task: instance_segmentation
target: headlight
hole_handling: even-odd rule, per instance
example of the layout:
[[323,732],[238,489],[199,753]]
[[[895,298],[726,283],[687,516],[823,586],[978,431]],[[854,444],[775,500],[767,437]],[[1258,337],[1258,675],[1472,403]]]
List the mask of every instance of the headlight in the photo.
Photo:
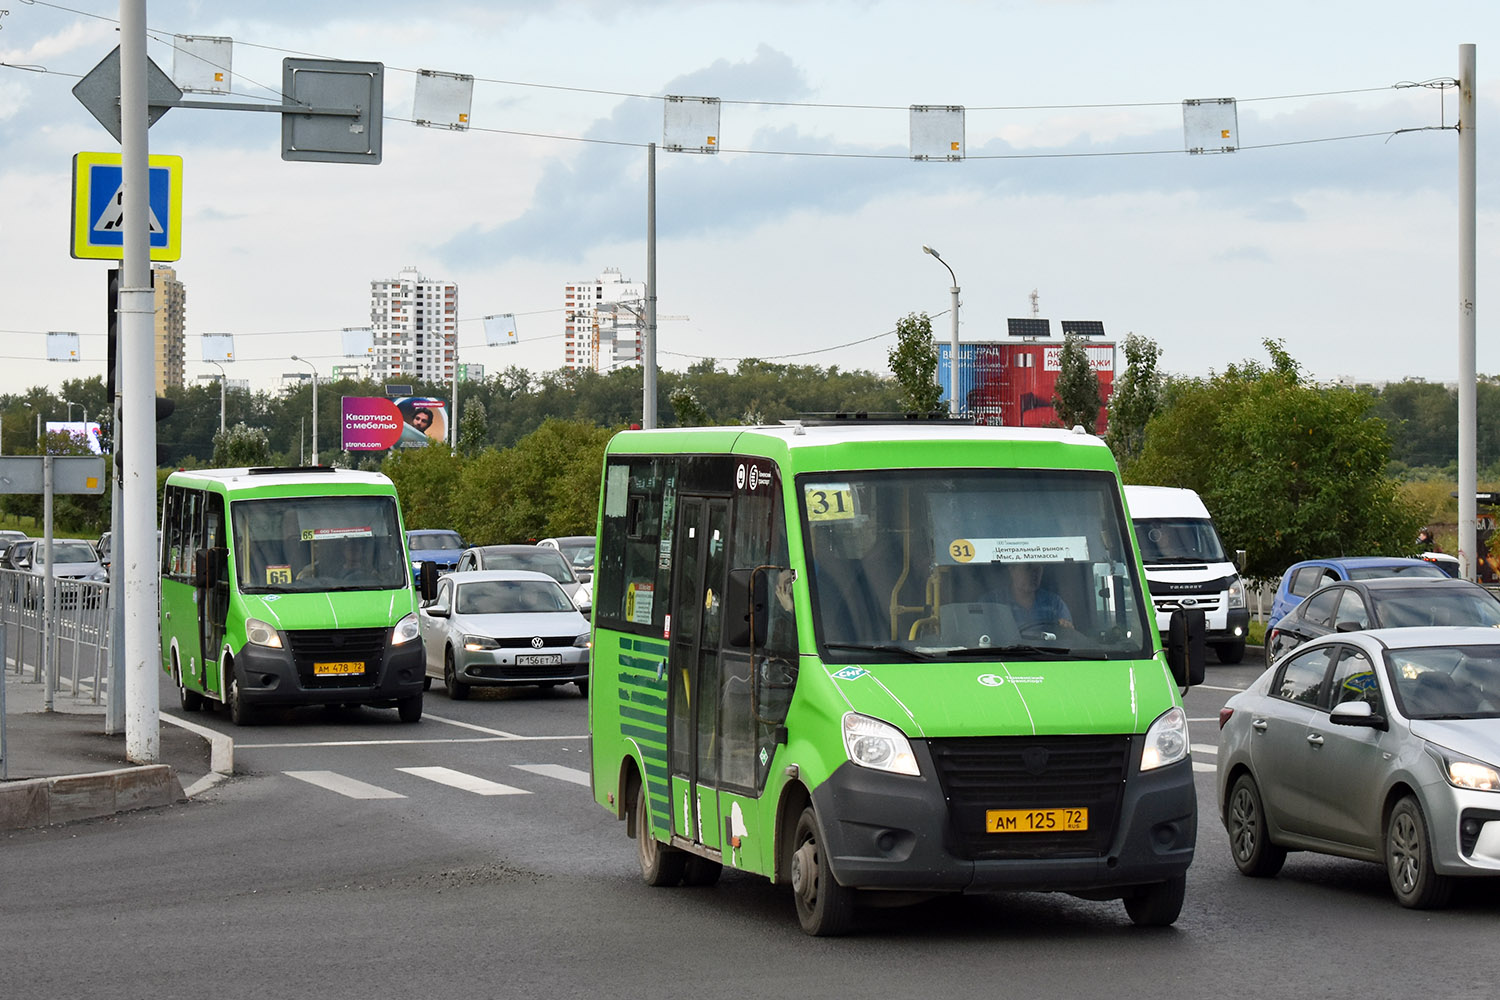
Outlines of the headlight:
[[1183,760],[1187,755],[1189,744],[1186,716],[1180,707],[1173,707],[1156,719],[1147,731],[1140,764],[1141,771],[1147,771]]
[[850,712],[843,715],[842,726],[844,743],[849,760],[860,766],[899,774],[918,775],[919,769],[907,738],[896,728],[882,721]]
[[1236,575],[1231,581],[1228,591],[1227,605],[1228,609],[1242,609],[1246,607],[1246,598],[1245,589],[1240,578]]
[[249,617],[246,621],[246,638],[249,643],[274,648],[282,648],[283,644],[278,630],[266,622]]
[[1448,780],[1456,787],[1465,789],[1491,791],[1500,791],[1500,775],[1493,767],[1473,761],[1460,759],[1446,759],[1446,771]]
[[393,627],[389,643],[393,646],[403,645],[418,638],[419,634],[418,620],[415,614],[409,614],[404,617]]
[[591,647],[591,637],[589,633],[584,633],[577,636],[573,642],[573,646],[586,649]]
[[482,651],[491,651],[499,648],[498,643],[493,638],[477,635],[464,635],[464,650],[473,652]]

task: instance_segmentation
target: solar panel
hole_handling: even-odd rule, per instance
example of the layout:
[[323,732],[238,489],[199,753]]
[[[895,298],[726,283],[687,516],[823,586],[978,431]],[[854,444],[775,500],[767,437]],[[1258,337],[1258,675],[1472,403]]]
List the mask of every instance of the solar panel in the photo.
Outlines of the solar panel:
[[1061,321],[1064,335],[1071,334],[1086,337],[1104,337],[1104,329],[1102,321],[1065,321]]
[[1035,318],[1007,318],[1008,335],[1013,337],[1044,338],[1050,337],[1050,320]]

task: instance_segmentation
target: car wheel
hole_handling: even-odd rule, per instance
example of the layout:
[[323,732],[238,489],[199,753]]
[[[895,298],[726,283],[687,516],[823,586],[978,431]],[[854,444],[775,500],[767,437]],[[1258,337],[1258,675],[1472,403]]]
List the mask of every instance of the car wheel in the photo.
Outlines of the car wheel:
[[1388,820],[1385,841],[1387,873],[1392,889],[1399,903],[1407,908],[1424,909],[1440,907],[1446,904],[1452,892],[1452,879],[1439,875],[1433,865],[1430,840],[1420,805],[1414,797],[1408,795],[1395,805]]
[[683,885],[697,887],[712,886],[718,882],[722,873],[722,863],[694,855],[688,855],[685,864],[683,878]]
[[644,781],[638,783],[635,806],[635,835],[637,842],[637,853],[642,877],[646,884],[658,887],[678,885],[682,880],[688,856],[680,850],[657,840],[651,831],[649,804],[649,798]]
[[1240,663],[1244,657],[1246,646],[1244,639],[1230,643],[1219,644],[1214,647],[1218,661],[1222,664],[1231,665]]
[[469,686],[458,680],[452,650],[445,650],[444,674],[444,682],[448,696],[453,700],[467,700],[469,696]]
[[1230,791],[1227,814],[1227,829],[1232,855],[1236,865],[1243,874],[1252,877],[1273,877],[1281,870],[1286,858],[1286,851],[1269,841],[1263,805],[1256,783],[1249,774],[1242,774],[1237,778]]
[[1185,897],[1185,875],[1178,875],[1163,882],[1143,888],[1134,895],[1123,899],[1127,914],[1136,926],[1165,927],[1174,923],[1180,914]]
[[1273,661],[1273,641],[1268,629],[1268,633],[1264,641],[1264,651],[1265,661],[1268,666]]
[[836,936],[847,932],[853,924],[854,908],[854,892],[838,884],[827,865],[827,857],[820,842],[815,812],[811,806],[806,806],[797,822],[793,842],[793,853],[791,871],[793,892],[797,915],[803,931],[812,936]]
[[232,722],[237,726],[246,726],[251,724],[254,716],[253,709],[244,702],[236,673],[231,665],[228,671],[226,699]]
[[575,683],[581,696],[587,697],[589,682],[586,680],[575,681]]
[[431,689],[433,680],[431,676],[424,676],[423,683],[423,690],[427,691]]
[[419,694],[398,700],[397,707],[399,718],[402,723],[415,723],[421,720],[423,709],[423,696]]

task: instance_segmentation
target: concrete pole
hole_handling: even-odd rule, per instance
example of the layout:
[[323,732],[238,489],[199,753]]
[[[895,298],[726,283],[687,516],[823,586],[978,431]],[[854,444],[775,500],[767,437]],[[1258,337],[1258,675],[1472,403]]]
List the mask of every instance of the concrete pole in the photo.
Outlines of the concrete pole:
[[647,241],[644,342],[642,346],[643,381],[643,406],[642,429],[657,428],[657,368],[656,345],[657,330],[656,315],[657,292],[656,279],[656,197],[655,142],[648,144]]
[[[44,690],[44,712],[52,712],[54,708],[54,694],[56,687],[56,670],[54,616],[55,599],[53,518],[54,514],[54,460],[51,454],[43,456],[43,518],[44,530],[42,560],[42,581],[41,626],[39,630],[41,667]],[[32,568],[36,567],[38,560],[33,551]]]
[[1463,579],[1476,581],[1478,560],[1482,553],[1477,551],[1476,384],[1476,130],[1475,113],[1476,53],[1474,44],[1462,44],[1459,49],[1459,111],[1458,116],[1459,148],[1458,219],[1459,241],[1458,490],[1458,535],[1460,574]]
[[951,336],[950,341],[950,397],[949,412],[951,417],[956,417],[960,414],[959,395],[959,299],[960,288],[956,284],[956,276],[955,283],[950,289]]
[[160,749],[158,688],[156,671],[159,659],[158,568],[154,554],[156,502],[156,441],[153,366],[153,303],[149,258],[149,197],[146,26],[146,0],[120,0],[121,134],[124,201],[123,265],[120,292],[118,356],[122,405],[121,451],[123,458],[123,523],[115,526],[115,563],[111,569],[132,583],[125,591],[124,645],[126,674],[126,758],[141,765],[158,763]]

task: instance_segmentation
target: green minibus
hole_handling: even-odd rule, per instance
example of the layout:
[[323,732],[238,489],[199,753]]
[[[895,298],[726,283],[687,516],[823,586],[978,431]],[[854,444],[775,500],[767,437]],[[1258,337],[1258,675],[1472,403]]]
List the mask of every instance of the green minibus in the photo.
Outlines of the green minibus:
[[853,926],[859,905],[913,901],[944,893],[1056,890],[1092,900],[1120,899],[1135,924],[1168,925],[1178,918],[1196,837],[1196,800],[1182,692],[1203,679],[1202,615],[1174,618],[1170,649],[1162,648],[1112,454],[1099,439],[1076,431],[1000,428],[944,421],[829,420],[767,426],[621,432],[606,450],[597,533],[589,718],[592,792],[635,840],[642,876],[650,885],[712,884],[726,864],[790,886],[801,927],[814,936],[843,933]]
[[381,474],[319,466],[176,471],[165,482],[162,506],[160,605],[161,663],[179,688],[182,709],[195,712],[207,702],[225,703],[236,725],[247,724],[262,706],[338,704],[396,707],[402,722],[418,722],[422,713],[425,666],[402,518],[393,483]]

